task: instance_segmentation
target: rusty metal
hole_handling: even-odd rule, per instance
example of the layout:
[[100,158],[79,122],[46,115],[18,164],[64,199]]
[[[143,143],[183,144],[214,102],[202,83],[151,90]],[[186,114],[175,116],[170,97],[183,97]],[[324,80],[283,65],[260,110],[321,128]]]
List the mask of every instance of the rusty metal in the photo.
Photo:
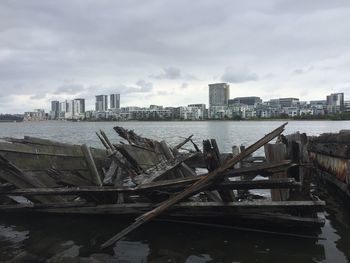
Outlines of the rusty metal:
[[309,155],[310,158],[317,166],[319,168],[322,170],[326,171],[337,178],[339,180],[345,183],[349,184],[350,182],[349,168],[350,166],[350,159],[344,159],[321,154],[319,153],[310,152]]

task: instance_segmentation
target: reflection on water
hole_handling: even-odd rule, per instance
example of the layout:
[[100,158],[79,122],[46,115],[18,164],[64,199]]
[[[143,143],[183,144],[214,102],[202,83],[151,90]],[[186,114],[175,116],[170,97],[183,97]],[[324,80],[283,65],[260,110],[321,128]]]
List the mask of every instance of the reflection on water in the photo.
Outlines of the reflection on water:
[[32,257],[49,258],[54,261],[60,261],[66,258],[74,257],[104,259],[114,258],[124,262],[248,262],[277,262],[282,259],[286,262],[303,262],[320,261],[325,259],[324,245],[314,240],[278,236],[230,230],[214,229],[206,227],[164,223],[150,223],[131,234],[125,239],[117,243],[115,247],[101,253],[97,246],[110,237],[112,233],[120,231],[128,222],[120,221],[115,218],[110,218],[94,216],[61,216],[47,215],[43,216],[31,215],[25,220],[16,216],[2,216],[0,220],[3,227],[6,227],[12,236],[17,235],[18,239],[9,238],[2,241],[0,250],[2,259],[6,261],[23,250]]
[[[319,195],[327,201],[326,224],[321,230],[320,237],[324,237],[328,240],[313,240],[233,230],[215,229],[206,227],[154,222],[147,224],[129,235],[110,249],[102,252],[98,249],[99,245],[128,224],[115,217],[99,216],[69,216],[39,215],[8,215],[0,214],[0,261],[6,261],[15,258],[18,262],[28,258],[33,262],[40,262],[48,259],[52,262],[70,261],[74,258],[87,262],[103,262],[107,261],[130,262],[291,262],[350,262],[350,209],[345,204],[350,202],[336,194],[329,195],[327,191],[318,189]],[[194,134],[196,141],[200,146],[203,139],[216,138],[222,151],[231,151],[231,145],[250,144],[282,123],[283,122],[130,122],[118,124],[152,138],[165,139],[172,144],[177,143],[190,134]],[[94,131],[101,129],[105,130],[109,137],[117,143],[118,138],[112,128],[117,123],[93,123],[44,122],[40,123],[0,123],[0,137],[7,136],[21,137],[25,135],[36,136],[74,143],[87,143],[97,147],[101,147]],[[338,122],[319,121],[315,122],[289,122],[286,133],[301,131],[311,134],[348,129],[350,122]]]

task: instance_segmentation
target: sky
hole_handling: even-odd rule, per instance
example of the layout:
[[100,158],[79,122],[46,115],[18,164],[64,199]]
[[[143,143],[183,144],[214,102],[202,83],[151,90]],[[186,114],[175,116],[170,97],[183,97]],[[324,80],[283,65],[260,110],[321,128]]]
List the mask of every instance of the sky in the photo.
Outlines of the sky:
[[180,0],[59,0],[0,0],[0,113],[21,113],[38,108],[50,109],[50,101],[80,98],[86,98],[87,110],[94,110],[95,95],[121,93],[121,106],[146,106],[153,104],[168,106],[177,106],[195,103],[208,103],[208,83],[226,82],[230,84],[230,97],[249,96],[259,96],[264,100],[281,97],[298,97],[302,100],[325,99],[327,94],[344,91],[346,100],[350,97],[350,0],[305,0],[301,1],[287,0],[235,0],[200,0],[196,1]]

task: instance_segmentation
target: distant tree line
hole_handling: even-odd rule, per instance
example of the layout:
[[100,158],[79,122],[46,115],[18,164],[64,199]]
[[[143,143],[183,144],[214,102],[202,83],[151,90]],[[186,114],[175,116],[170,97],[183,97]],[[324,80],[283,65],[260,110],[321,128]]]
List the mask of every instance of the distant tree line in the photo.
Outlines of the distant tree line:
[[19,122],[23,121],[23,116],[21,115],[5,114],[0,114],[0,122],[3,121],[14,121]]

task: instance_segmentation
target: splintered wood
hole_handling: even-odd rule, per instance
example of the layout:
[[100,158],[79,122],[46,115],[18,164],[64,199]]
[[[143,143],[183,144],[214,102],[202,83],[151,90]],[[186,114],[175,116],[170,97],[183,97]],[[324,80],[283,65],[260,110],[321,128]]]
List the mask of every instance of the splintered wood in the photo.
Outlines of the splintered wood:
[[[105,248],[110,246],[133,230],[147,222],[157,218],[184,219],[192,218],[195,223],[212,218],[241,223],[252,222],[257,225],[269,223],[273,225],[300,225],[318,227],[324,223],[317,216],[317,212],[322,210],[324,203],[311,197],[305,189],[305,181],[296,176],[289,177],[288,171],[296,170],[302,162],[291,160],[281,157],[273,144],[266,145],[266,158],[251,155],[257,150],[281,135],[287,122],[246,148],[242,147],[240,152],[234,147],[233,153],[221,153],[215,139],[204,140],[202,151],[193,140],[193,134],[172,146],[166,142],[143,137],[133,131],[118,127],[113,128],[120,138],[116,144],[102,129],[96,133],[104,149],[96,149],[85,145],[72,145],[28,136],[23,139],[11,138],[3,138],[4,142],[0,142],[0,210],[8,212],[19,211],[37,211],[49,213],[78,214],[111,214],[130,217],[138,216],[134,223],[104,243],[100,248]],[[272,189],[272,200],[249,191],[256,189]],[[290,200],[287,195],[275,198],[274,191],[285,193],[291,192],[294,199],[299,193],[299,199]],[[24,204],[17,201],[17,196],[28,199],[29,203]],[[244,195],[236,194],[243,191]],[[276,158],[277,151],[280,157]]]

